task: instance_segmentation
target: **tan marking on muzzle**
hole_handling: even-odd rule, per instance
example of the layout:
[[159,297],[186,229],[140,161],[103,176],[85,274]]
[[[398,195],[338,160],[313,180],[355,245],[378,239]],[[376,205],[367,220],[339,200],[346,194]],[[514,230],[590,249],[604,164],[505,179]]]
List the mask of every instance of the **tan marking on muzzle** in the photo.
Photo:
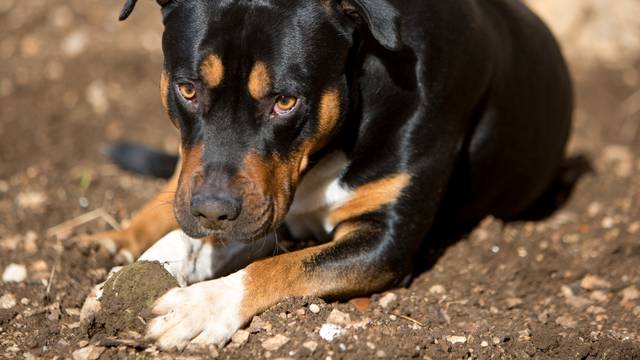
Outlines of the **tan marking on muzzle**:
[[259,100],[263,98],[268,94],[271,89],[272,84],[267,65],[265,63],[258,61],[260,62],[256,62],[251,71],[248,82],[248,87],[249,93],[254,99]]
[[160,89],[161,101],[165,111],[168,111],[168,105],[169,83],[169,78],[168,73],[164,69],[161,74],[160,83]]
[[209,54],[204,60],[201,64],[200,69],[201,76],[206,85],[210,88],[214,88],[220,85],[224,78],[224,67],[221,59],[218,55],[214,54]]
[[375,211],[397,200],[403,190],[410,182],[411,176],[406,173],[401,173],[370,182],[355,189],[347,201],[329,213],[329,222],[334,226],[346,220],[354,218],[361,215]]

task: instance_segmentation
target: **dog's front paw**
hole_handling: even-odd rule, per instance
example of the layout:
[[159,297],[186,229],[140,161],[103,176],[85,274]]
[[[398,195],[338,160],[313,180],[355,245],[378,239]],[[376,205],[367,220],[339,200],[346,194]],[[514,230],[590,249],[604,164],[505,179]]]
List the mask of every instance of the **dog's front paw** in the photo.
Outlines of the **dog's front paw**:
[[201,345],[222,344],[228,340],[243,324],[241,308],[244,297],[244,271],[240,271],[226,277],[195,284],[185,288],[178,288],[171,290],[160,298],[153,307],[152,313],[158,316],[150,322],[147,331],[147,338],[156,342],[159,347],[166,350],[176,348],[181,350],[191,343]]

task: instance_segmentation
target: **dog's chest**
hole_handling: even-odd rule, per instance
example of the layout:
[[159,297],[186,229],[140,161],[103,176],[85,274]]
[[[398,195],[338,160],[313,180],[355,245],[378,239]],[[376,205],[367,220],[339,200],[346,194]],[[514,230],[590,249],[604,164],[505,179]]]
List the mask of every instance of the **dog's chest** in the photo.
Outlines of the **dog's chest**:
[[307,173],[297,188],[293,203],[285,220],[291,234],[297,238],[313,236],[317,239],[324,240],[333,230],[333,225],[327,221],[328,213],[334,208],[347,200],[351,193],[350,189],[339,181],[348,164],[348,160],[343,152],[335,152],[325,157]]

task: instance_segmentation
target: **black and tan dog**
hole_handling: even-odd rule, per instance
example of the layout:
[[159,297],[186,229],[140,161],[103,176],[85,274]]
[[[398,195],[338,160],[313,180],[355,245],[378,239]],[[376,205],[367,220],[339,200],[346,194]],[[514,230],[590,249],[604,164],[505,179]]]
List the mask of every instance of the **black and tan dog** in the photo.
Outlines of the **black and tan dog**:
[[[369,294],[398,285],[412,272],[414,255],[435,230],[445,226],[471,224],[490,214],[509,219],[524,211],[542,195],[557,175],[571,124],[572,92],[568,71],[557,44],[545,25],[519,1],[503,0],[160,0],[165,27],[163,45],[165,58],[161,84],[162,101],[181,136],[181,165],[165,191],[142,211],[126,231],[104,235],[136,256],[151,247],[142,258],[159,260],[177,256],[187,265],[171,271],[189,286],[173,290],[159,300],[147,334],[164,348],[225,341],[255,314],[285,298],[295,296],[342,298]],[[271,240],[271,235],[284,223],[294,237],[315,236],[323,245],[260,260],[233,249],[221,262],[235,260],[238,271],[216,280],[220,243],[241,248]],[[122,18],[129,16],[136,1],[128,0]],[[172,201],[173,207],[157,205]]]

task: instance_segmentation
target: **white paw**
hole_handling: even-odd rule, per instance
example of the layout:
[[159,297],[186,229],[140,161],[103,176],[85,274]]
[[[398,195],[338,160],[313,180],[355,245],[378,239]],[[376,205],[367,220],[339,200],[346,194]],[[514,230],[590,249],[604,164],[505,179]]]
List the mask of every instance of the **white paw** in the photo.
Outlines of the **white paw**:
[[181,350],[191,343],[200,345],[221,344],[225,342],[242,326],[241,307],[244,296],[244,290],[243,279],[246,272],[242,270],[223,278],[199,283],[183,288],[172,289],[158,300],[151,313],[158,316],[150,322],[147,331],[147,338],[156,342],[159,347],[166,350],[176,348]]

